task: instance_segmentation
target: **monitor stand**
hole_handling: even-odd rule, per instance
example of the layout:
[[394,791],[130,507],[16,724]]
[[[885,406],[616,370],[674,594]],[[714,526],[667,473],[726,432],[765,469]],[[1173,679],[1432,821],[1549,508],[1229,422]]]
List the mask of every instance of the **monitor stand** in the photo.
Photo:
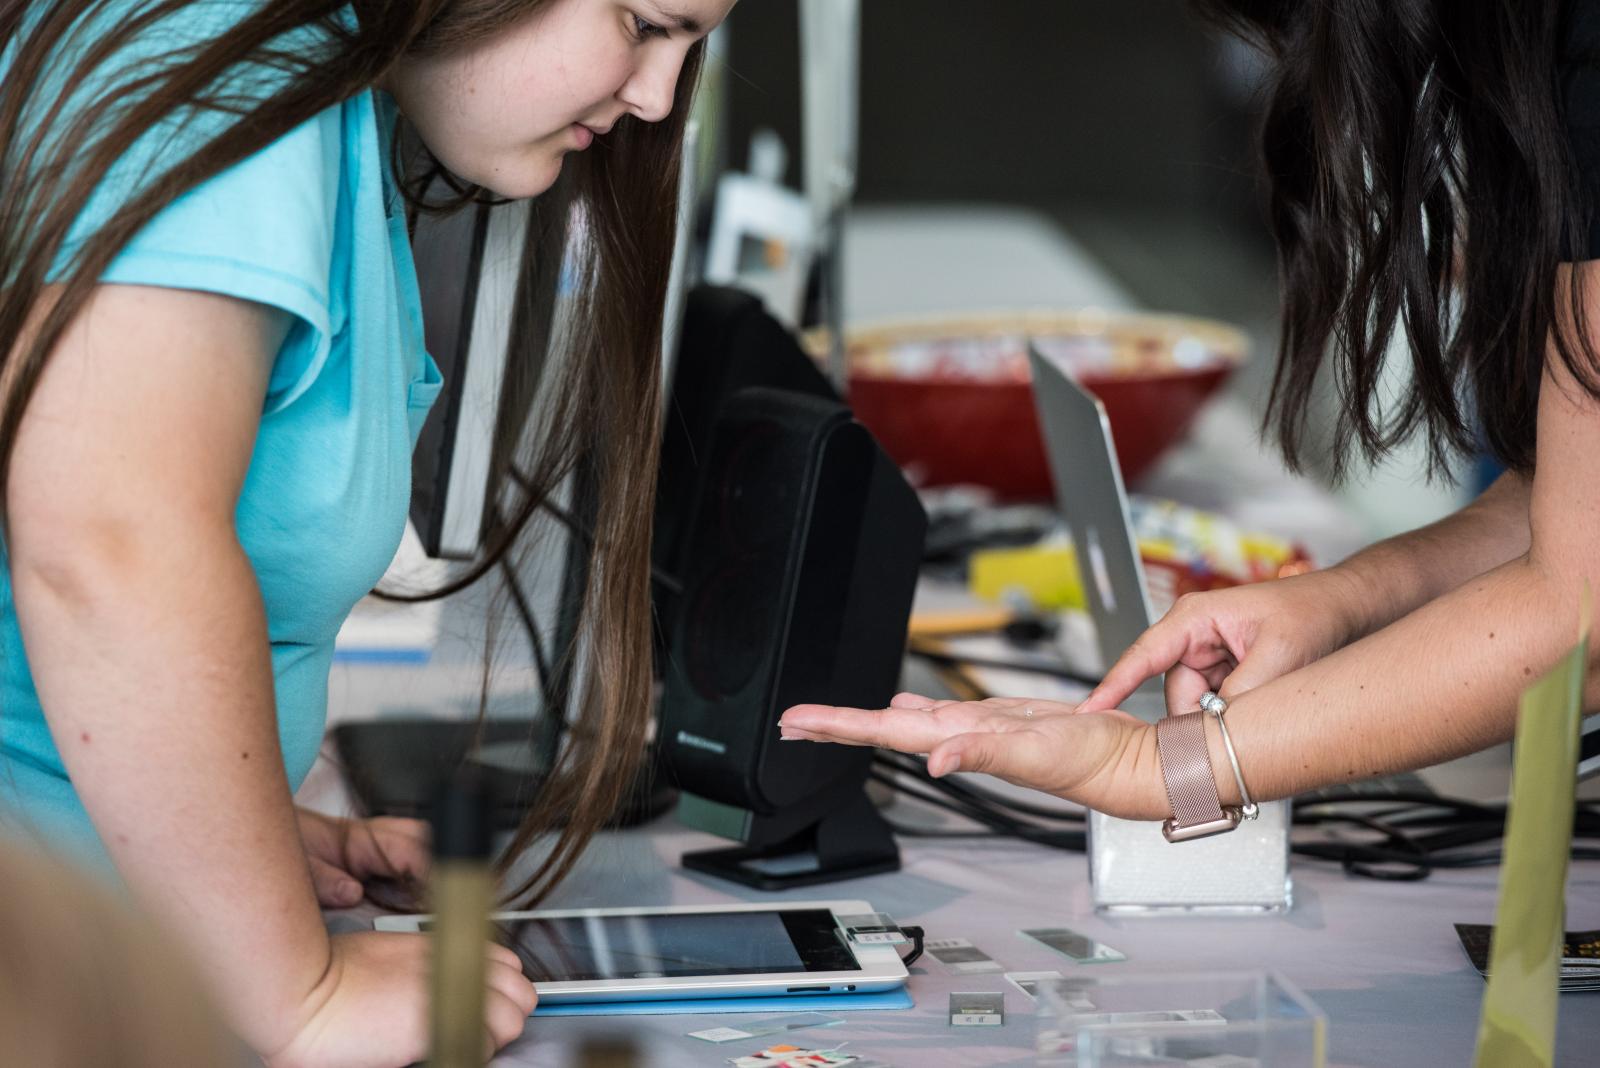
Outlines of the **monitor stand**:
[[727,835],[744,840],[743,846],[686,853],[681,857],[682,867],[769,892],[827,883],[900,870],[899,852],[891,830],[862,787],[855,788],[841,805],[834,793],[769,817],[740,810],[685,793],[680,798],[679,816],[684,822],[707,829],[707,817],[714,821],[732,818],[739,821],[738,833]]

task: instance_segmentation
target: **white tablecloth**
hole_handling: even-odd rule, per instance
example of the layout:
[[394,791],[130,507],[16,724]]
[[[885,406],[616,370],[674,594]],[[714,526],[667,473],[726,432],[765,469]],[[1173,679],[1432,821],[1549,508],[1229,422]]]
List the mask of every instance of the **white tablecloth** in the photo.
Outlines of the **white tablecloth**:
[[[1097,937],[1129,955],[1126,963],[1088,966],[1133,972],[1265,968],[1280,971],[1322,1008],[1329,1018],[1329,1064],[1395,1068],[1470,1064],[1484,983],[1465,958],[1451,926],[1456,922],[1492,922],[1499,868],[1440,873],[1415,884],[1348,879],[1331,865],[1301,861],[1294,867],[1296,906],[1282,917],[1103,918],[1093,914],[1084,857],[1002,840],[904,843],[902,872],[771,896],[684,872],[675,865],[681,851],[727,844],[666,819],[646,828],[606,834],[596,841],[574,874],[548,903],[551,908],[863,898],[904,922],[922,924],[931,938],[966,937],[1011,970],[1083,970],[1016,934],[1023,927],[1065,925]],[[831,1028],[714,1046],[684,1035],[737,1018],[690,1015],[537,1019],[494,1063],[498,1068],[566,1066],[586,1035],[633,1036],[648,1067],[703,1068],[783,1039],[814,1048],[839,1044],[902,1068],[1032,1064],[1033,1007],[997,974],[957,977],[927,956],[912,969],[913,1010],[838,1013],[845,1023]],[[1600,994],[1568,994],[1561,998],[1558,1064],[1594,1065],[1600,1045]],[[950,991],[1006,990],[1006,1024],[1000,1028],[953,1029],[945,1022]],[[1580,863],[1574,866],[1568,892],[1569,928],[1600,928],[1600,863]]]

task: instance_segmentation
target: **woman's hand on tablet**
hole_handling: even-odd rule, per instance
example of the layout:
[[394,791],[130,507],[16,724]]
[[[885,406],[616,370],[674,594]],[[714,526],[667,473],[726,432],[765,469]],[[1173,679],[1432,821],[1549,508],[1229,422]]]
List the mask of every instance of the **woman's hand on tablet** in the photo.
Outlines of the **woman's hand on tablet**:
[[[428,983],[430,937],[420,933],[358,932],[333,937],[330,967],[304,1004],[302,1018],[294,1024],[294,1036],[287,1046],[266,1058],[270,1068],[396,1068],[425,1060],[428,1054]],[[518,1038],[538,999],[532,983],[525,978],[516,955],[504,947],[489,942],[486,999],[486,1057]]]
[[1139,819],[1162,818],[1169,814],[1151,726],[1120,710],[1077,714],[1074,706],[1055,702],[1000,698],[979,702],[938,701],[912,694],[900,694],[882,711],[815,705],[794,706],[784,713],[779,724],[784,739],[883,747],[928,756],[928,771],[936,777],[956,771],[986,772],[1016,784],[1044,791],[1113,815]]
[[348,908],[362,901],[364,884],[374,880],[396,881],[420,887],[425,880],[430,858],[428,826],[420,820],[400,818],[344,819],[297,807],[296,814],[319,902],[325,908]]

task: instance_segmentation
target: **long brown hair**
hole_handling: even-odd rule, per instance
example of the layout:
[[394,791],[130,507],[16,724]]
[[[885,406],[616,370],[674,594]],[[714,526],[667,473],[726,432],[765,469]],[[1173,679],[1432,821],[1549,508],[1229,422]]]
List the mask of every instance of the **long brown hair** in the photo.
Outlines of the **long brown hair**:
[[[1332,445],[1333,473],[1340,476],[1355,454],[1373,461],[1416,433],[1425,436],[1432,470],[1442,473],[1452,455],[1476,451],[1475,430],[1502,463],[1525,471],[1534,465],[1535,419],[1548,342],[1583,390],[1600,398],[1600,370],[1585,334],[1578,285],[1561,289],[1561,261],[1586,259],[1590,220],[1568,145],[1562,67],[1595,69],[1596,55],[1585,53],[1564,0],[1194,0],[1203,17],[1261,47],[1272,64],[1259,142],[1268,182],[1270,224],[1278,246],[1283,325],[1268,421],[1292,466],[1300,465],[1313,398],[1329,377],[1338,407]],[[1377,398],[1386,359],[1408,362],[1413,388],[1396,399]],[[1390,340],[1399,329],[1407,345],[1391,356]]]
[[[255,153],[318,113],[375,84],[404,55],[463,49],[530,15],[549,0],[271,0],[213,38],[97,83],[106,64],[153,27],[183,14],[197,0],[148,0],[127,6],[124,19],[87,43],[73,34],[108,10],[105,0],[63,0],[24,20],[24,4],[0,0],[0,52],[14,55],[0,93],[0,376],[8,385],[0,411],[0,503],[22,414],[55,345],[116,255],[159,212],[183,193]],[[560,882],[593,834],[616,810],[644,748],[650,681],[648,558],[656,460],[660,324],[675,229],[676,180],[686,118],[704,47],[697,43],[684,65],[672,114],[656,125],[625,118],[588,153],[568,157],[558,187],[534,204],[516,334],[527,346],[562,345],[559,379],[539,384],[555,402],[533,435],[528,404],[498,428],[492,469],[521,502],[494,530],[482,557],[435,596],[444,596],[479,580],[510,553],[534,512],[560,481],[580,466],[597,489],[578,624],[589,663],[587,690],[560,764],[525,820],[507,862],[559,827],[542,864],[513,894],[535,902]],[[72,227],[113,165],[158,123],[190,112],[226,115],[221,132],[150,179],[79,247],[66,249],[66,273],[52,277]],[[403,183],[416,210],[451,210],[492,198],[457,180],[448,203],[426,203],[419,191],[438,187],[443,168],[426,156]],[[564,251],[577,284],[561,331],[552,339],[548,326]],[[537,352],[522,351],[506,381],[506,395],[526,401]],[[272,72],[272,91],[243,97],[229,74],[254,69]],[[67,44],[78,50],[64,80],[51,67]],[[79,109],[86,85],[99,95]]]

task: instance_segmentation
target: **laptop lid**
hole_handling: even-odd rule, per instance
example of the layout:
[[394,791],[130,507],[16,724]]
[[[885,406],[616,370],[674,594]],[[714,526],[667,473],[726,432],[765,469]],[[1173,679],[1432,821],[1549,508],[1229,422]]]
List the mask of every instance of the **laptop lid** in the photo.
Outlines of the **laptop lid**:
[[[1078,385],[1059,358],[1043,352],[1030,340],[1029,355],[1038,418],[1055,487],[1059,514],[1071,533],[1089,611],[1094,622],[1103,663],[1108,668],[1148,628],[1152,620],[1143,568],[1130,522],[1128,502],[1107,416],[1100,401]],[[1162,682],[1153,678],[1124,703],[1124,710],[1153,722],[1166,714]]]

